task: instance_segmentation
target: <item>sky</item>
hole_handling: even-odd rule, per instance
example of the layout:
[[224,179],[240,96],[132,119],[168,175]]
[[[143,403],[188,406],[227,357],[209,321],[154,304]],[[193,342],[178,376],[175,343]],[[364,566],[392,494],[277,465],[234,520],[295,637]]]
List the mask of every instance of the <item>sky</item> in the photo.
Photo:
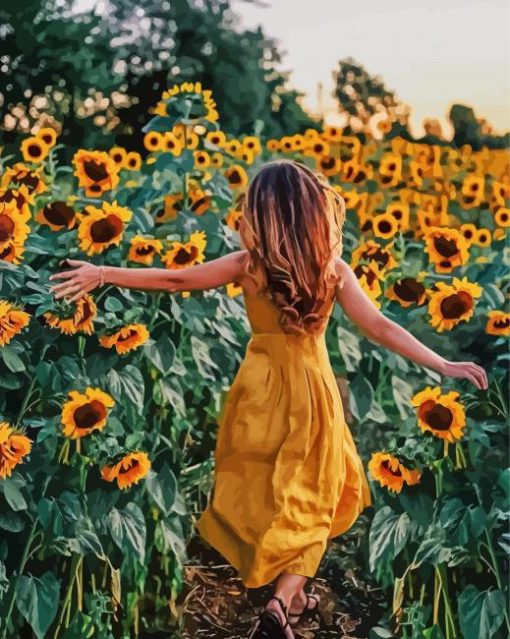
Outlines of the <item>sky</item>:
[[364,66],[369,73],[381,76],[388,88],[396,92],[396,96],[411,107],[411,128],[415,134],[423,133],[422,122],[425,117],[436,117],[441,123],[445,134],[450,137],[452,129],[446,117],[451,103],[460,102],[474,107],[477,116],[486,118],[498,133],[510,130],[510,4],[504,0],[475,1],[469,0],[357,0],[263,0],[264,8],[248,4],[240,0],[232,0],[232,5],[246,26],[251,27],[261,24],[267,34],[276,38],[285,52],[281,69],[292,71],[289,82],[297,89],[306,93],[303,103],[316,113],[318,107],[317,84],[322,81],[324,88],[323,111],[332,123],[335,119],[334,99],[328,96],[333,90],[332,69],[336,68],[339,59],[351,56]]
[[[434,117],[440,121],[445,136],[451,138],[452,128],[446,116],[452,103],[459,102],[472,106],[477,116],[487,119],[497,134],[510,130],[510,3],[505,0],[349,0],[256,0],[256,4],[238,0],[231,0],[232,7],[247,27],[262,26],[265,33],[276,40],[284,54],[280,69],[291,72],[289,83],[295,89],[304,92],[303,105],[313,113],[323,112],[328,123],[340,123],[331,94],[334,86],[332,72],[341,58],[352,56],[370,73],[381,77],[387,88],[395,92],[397,97],[411,108],[410,126],[414,135],[423,135],[423,118]],[[76,9],[90,9],[99,0],[77,0]],[[323,84],[322,110],[318,108],[318,82]],[[137,0],[129,0],[135,7]]]

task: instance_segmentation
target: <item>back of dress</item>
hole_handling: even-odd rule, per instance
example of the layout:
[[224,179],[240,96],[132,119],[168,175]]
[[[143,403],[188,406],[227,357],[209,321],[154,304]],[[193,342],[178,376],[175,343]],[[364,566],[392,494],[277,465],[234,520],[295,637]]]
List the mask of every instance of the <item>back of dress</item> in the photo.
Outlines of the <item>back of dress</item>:
[[[370,501],[368,484],[350,432],[345,421],[340,393],[330,364],[325,341],[325,327],[315,334],[297,335],[285,333],[279,323],[280,311],[265,293],[254,294],[244,290],[246,310],[252,333],[247,345],[245,356],[232,383],[218,419],[219,426],[215,456],[215,483],[212,499],[196,525],[202,536],[236,567],[247,587],[258,587],[272,581],[283,569],[310,577],[315,575],[328,538],[347,530]],[[334,298],[328,311],[328,318],[334,305]]]

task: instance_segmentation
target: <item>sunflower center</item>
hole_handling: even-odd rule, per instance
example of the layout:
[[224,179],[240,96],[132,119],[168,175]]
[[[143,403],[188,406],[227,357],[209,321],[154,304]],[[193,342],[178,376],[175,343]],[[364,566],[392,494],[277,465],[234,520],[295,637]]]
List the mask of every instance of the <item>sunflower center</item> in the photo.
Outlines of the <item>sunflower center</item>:
[[381,232],[386,233],[390,232],[392,228],[391,224],[387,220],[383,220],[378,222],[378,228]]
[[9,216],[5,215],[0,215],[0,241],[3,242],[7,241],[12,235],[14,231],[15,227],[15,223]]
[[229,181],[233,184],[240,184],[242,180],[239,171],[235,170],[234,170],[230,173],[229,177]]
[[137,467],[139,466],[139,461],[135,459],[133,459],[129,461],[129,465],[125,468],[121,468],[119,472],[119,475],[125,474],[131,471]]
[[198,254],[198,250],[195,246],[191,246],[189,250],[184,247],[180,248],[176,253],[174,258],[174,262],[178,264],[186,264],[195,260]]
[[434,404],[433,408],[429,411],[427,413],[424,421],[434,430],[445,431],[449,429],[453,421],[453,415],[449,408],[446,407],[439,404]]
[[117,342],[124,342],[134,337],[138,334],[136,330],[134,329],[130,329],[130,331],[126,334],[122,335],[117,338]]
[[136,254],[142,256],[150,255],[150,254],[154,252],[154,247],[150,245],[146,245],[148,246],[143,246],[136,248]]
[[27,148],[28,154],[29,152],[30,157],[36,158],[41,156],[42,154],[42,149],[40,145],[34,144],[30,144]]
[[498,320],[494,321],[494,327],[500,329],[506,329],[510,324],[510,318],[505,318]]
[[444,237],[434,238],[434,247],[439,254],[445,257],[451,257],[458,253],[458,248],[455,240],[449,240]]
[[402,474],[399,467],[398,467],[394,470],[392,470],[387,459],[381,463],[382,467],[393,476],[400,477],[402,476]]
[[78,428],[89,429],[94,427],[98,423],[106,417],[106,411],[104,405],[97,400],[94,400],[77,408],[74,412],[74,419],[75,423]]
[[467,293],[462,291],[450,295],[441,301],[440,307],[442,315],[446,319],[455,319],[460,317],[472,308],[472,297]]
[[108,177],[108,173],[104,164],[97,162],[93,160],[88,160],[83,163],[84,171],[88,178],[95,182],[99,182],[103,180]]
[[31,193],[39,184],[39,180],[38,176],[28,172],[25,176],[18,175],[11,179],[17,184],[25,184]]
[[0,252],[0,259],[2,260],[6,258],[10,255],[13,250],[13,246],[7,246],[6,248],[1,251]]
[[418,301],[425,291],[424,285],[412,278],[404,278],[394,284],[394,291],[400,299],[411,302]]
[[385,267],[389,260],[389,253],[385,252],[379,248],[372,253],[366,252],[362,255],[364,259],[372,259],[376,261],[380,266]]
[[321,162],[323,168],[328,169],[334,168],[335,164],[335,158],[331,157],[332,158],[327,158]]
[[109,242],[120,234],[123,228],[122,221],[116,216],[111,214],[103,218],[92,223],[90,231],[93,241],[99,243],[105,243]]
[[67,225],[74,217],[74,210],[64,202],[54,202],[47,205],[43,210],[44,217],[52,224],[60,226]]
[[85,322],[91,317],[92,313],[91,306],[86,300],[83,304],[82,309],[83,315],[79,323],[81,324]]

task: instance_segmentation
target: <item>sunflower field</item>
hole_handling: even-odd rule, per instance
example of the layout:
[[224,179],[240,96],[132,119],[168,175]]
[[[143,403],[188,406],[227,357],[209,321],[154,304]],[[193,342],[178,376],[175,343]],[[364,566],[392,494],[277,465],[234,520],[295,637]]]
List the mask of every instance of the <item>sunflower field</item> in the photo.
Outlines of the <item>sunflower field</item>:
[[508,466],[508,338],[510,330],[507,228],[510,224],[509,154],[505,151],[413,143],[391,135],[391,122],[381,123],[382,140],[349,134],[334,126],[275,139],[262,139],[260,130],[239,140],[223,132],[212,94],[193,81],[165,90],[139,134],[141,153],[124,149],[78,149],[67,166],[56,129],[43,127],[21,141],[18,156],[0,156],[0,638],[136,637],[155,627],[179,630],[179,599],[194,521],[205,506],[211,485],[217,416],[250,335],[239,286],[171,294],[102,287],[75,303],[55,300],[49,290],[49,275],[62,269],[63,259],[87,259],[97,264],[178,269],[210,260],[238,248],[242,198],[251,177],[263,161],[293,157],[324,173],[345,199],[344,255],[376,306],[449,360],[478,360],[489,373],[490,388],[484,392],[421,367],[369,341],[335,308],[326,336],[335,374],[347,379],[359,450],[367,463],[374,499],[364,551],[368,568],[387,595],[387,613],[370,632],[370,638],[503,639],[510,630],[508,610],[510,470]]

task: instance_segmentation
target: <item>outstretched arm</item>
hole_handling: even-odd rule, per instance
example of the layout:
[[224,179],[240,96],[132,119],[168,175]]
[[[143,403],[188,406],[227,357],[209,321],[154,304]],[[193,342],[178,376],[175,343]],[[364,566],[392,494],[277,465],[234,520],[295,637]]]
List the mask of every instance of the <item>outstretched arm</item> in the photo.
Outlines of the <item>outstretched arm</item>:
[[65,280],[53,286],[49,289],[54,293],[55,299],[66,297],[70,302],[75,301],[98,286],[101,282],[117,286],[121,288],[128,288],[171,292],[214,288],[236,281],[241,273],[246,250],[239,250],[207,262],[179,269],[114,267],[110,266],[99,267],[86,261],[66,259],[67,264],[74,268],[50,275],[50,280]]
[[337,263],[337,270],[344,280],[344,286],[337,290],[337,300],[344,309],[346,314],[366,335],[370,339],[406,357],[419,364],[439,372],[447,376],[466,378],[480,389],[485,389],[489,386],[486,371],[480,366],[472,362],[451,362],[436,353],[422,343],[401,326],[387,317],[377,309],[360,284],[352,268],[343,260],[339,259]]

